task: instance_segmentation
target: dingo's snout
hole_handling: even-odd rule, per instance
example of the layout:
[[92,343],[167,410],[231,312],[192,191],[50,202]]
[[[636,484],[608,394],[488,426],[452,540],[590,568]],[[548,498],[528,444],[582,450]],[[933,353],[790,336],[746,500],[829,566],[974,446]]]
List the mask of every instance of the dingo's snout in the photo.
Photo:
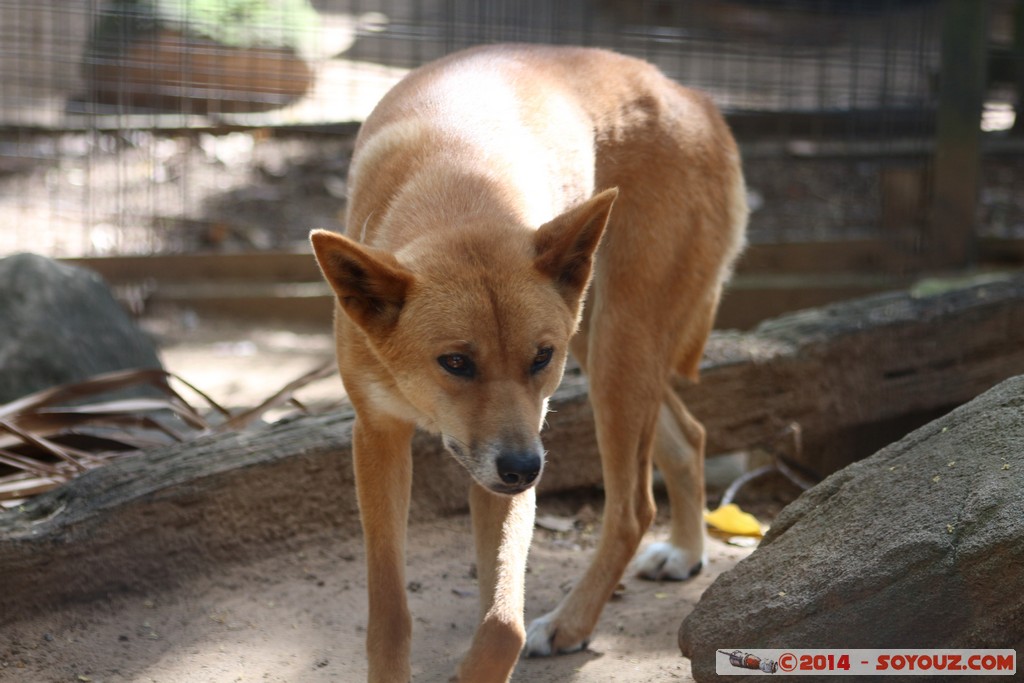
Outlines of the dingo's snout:
[[543,464],[541,454],[533,449],[528,450],[517,450],[502,452],[496,460],[497,474],[503,485],[502,493],[516,493],[526,490],[536,482],[539,477]]
[[460,441],[447,435],[442,435],[444,444],[449,452],[466,468],[474,479],[483,487],[494,493],[506,495],[516,495],[529,489],[539,481],[544,465],[544,451],[538,438],[525,445],[515,445],[506,441],[491,442],[480,448],[472,448]]

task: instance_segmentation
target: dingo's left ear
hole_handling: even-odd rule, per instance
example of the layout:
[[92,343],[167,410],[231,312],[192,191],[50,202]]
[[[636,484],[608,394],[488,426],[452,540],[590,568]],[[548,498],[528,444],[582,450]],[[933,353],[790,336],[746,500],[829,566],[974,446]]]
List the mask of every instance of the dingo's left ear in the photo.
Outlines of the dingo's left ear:
[[350,318],[368,332],[382,333],[387,331],[397,320],[413,278],[412,274],[400,265],[392,255],[358,243],[342,235],[324,230],[313,230],[309,236],[318,262],[325,278],[334,290],[343,309]]
[[552,279],[572,311],[577,310],[590,280],[594,254],[599,244],[608,220],[612,206],[618,194],[617,187],[604,191],[564,213],[539,228],[534,238],[535,254],[534,267]]

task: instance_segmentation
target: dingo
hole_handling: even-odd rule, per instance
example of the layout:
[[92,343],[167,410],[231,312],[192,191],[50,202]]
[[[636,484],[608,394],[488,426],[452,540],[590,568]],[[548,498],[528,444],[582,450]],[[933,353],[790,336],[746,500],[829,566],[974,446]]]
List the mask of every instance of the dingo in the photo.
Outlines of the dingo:
[[[340,371],[357,414],[353,435],[354,466],[368,563],[369,619],[367,637],[370,682],[408,682],[411,623],[404,591],[405,542],[412,466],[410,440],[416,426],[435,432],[474,479],[470,494],[481,600],[481,622],[456,677],[463,682],[507,681],[524,646],[529,656],[581,650],[656,512],[651,490],[652,459],[664,474],[671,505],[671,539],[647,549],[638,560],[638,572],[648,578],[686,579],[703,565],[703,430],[669,385],[672,373],[695,378],[723,284],[744,242],[747,208],[738,151],[726,124],[707,98],[673,83],[646,62],[596,49],[505,45],[471,49],[441,59],[411,73],[384,97],[359,132],[351,172],[346,236],[316,230],[310,236],[319,265],[337,296],[336,335]],[[523,629],[524,575],[534,516],[534,490],[546,456],[538,432],[571,350],[588,375],[606,494],[603,535],[590,568],[556,609]]]

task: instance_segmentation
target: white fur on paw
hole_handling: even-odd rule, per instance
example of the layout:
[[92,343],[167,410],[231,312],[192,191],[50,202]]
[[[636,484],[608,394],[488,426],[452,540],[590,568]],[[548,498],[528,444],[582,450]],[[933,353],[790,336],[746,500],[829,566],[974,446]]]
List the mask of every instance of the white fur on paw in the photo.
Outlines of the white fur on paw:
[[531,622],[527,629],[526,641],[524,649],[526,656],[531,657],[536,657],[549,656],[552,654],[553,618],[553,614],[547,614]]
[[537,657],[550,656],[554,654],[565,654],[582,650],[588,645],[588,641],[584,640],[568,647],[559,648],[556,653],[553,647],[553,641],[557,631],[555,613],[549,613],[532,621],[528,627],[524,652],[527,657]]
[[637,574],[643,578],[653,580],[686,580],[696,575],[707,561],[706,555],[695,557],[687,551],[677,547],[668,542],[657,542],[651,544],[640,553],[635,562]]

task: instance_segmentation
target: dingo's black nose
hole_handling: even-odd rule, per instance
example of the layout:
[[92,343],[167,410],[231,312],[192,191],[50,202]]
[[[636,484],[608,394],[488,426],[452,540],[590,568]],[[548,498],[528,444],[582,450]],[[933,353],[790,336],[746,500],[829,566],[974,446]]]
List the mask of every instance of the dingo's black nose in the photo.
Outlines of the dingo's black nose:
[[524,488],[533,483],[539,475],[542,466],[541,457],[537,452],[514,452],[504,453],[497,458],[496,465],[498,474],[503,483],[511,487]]

